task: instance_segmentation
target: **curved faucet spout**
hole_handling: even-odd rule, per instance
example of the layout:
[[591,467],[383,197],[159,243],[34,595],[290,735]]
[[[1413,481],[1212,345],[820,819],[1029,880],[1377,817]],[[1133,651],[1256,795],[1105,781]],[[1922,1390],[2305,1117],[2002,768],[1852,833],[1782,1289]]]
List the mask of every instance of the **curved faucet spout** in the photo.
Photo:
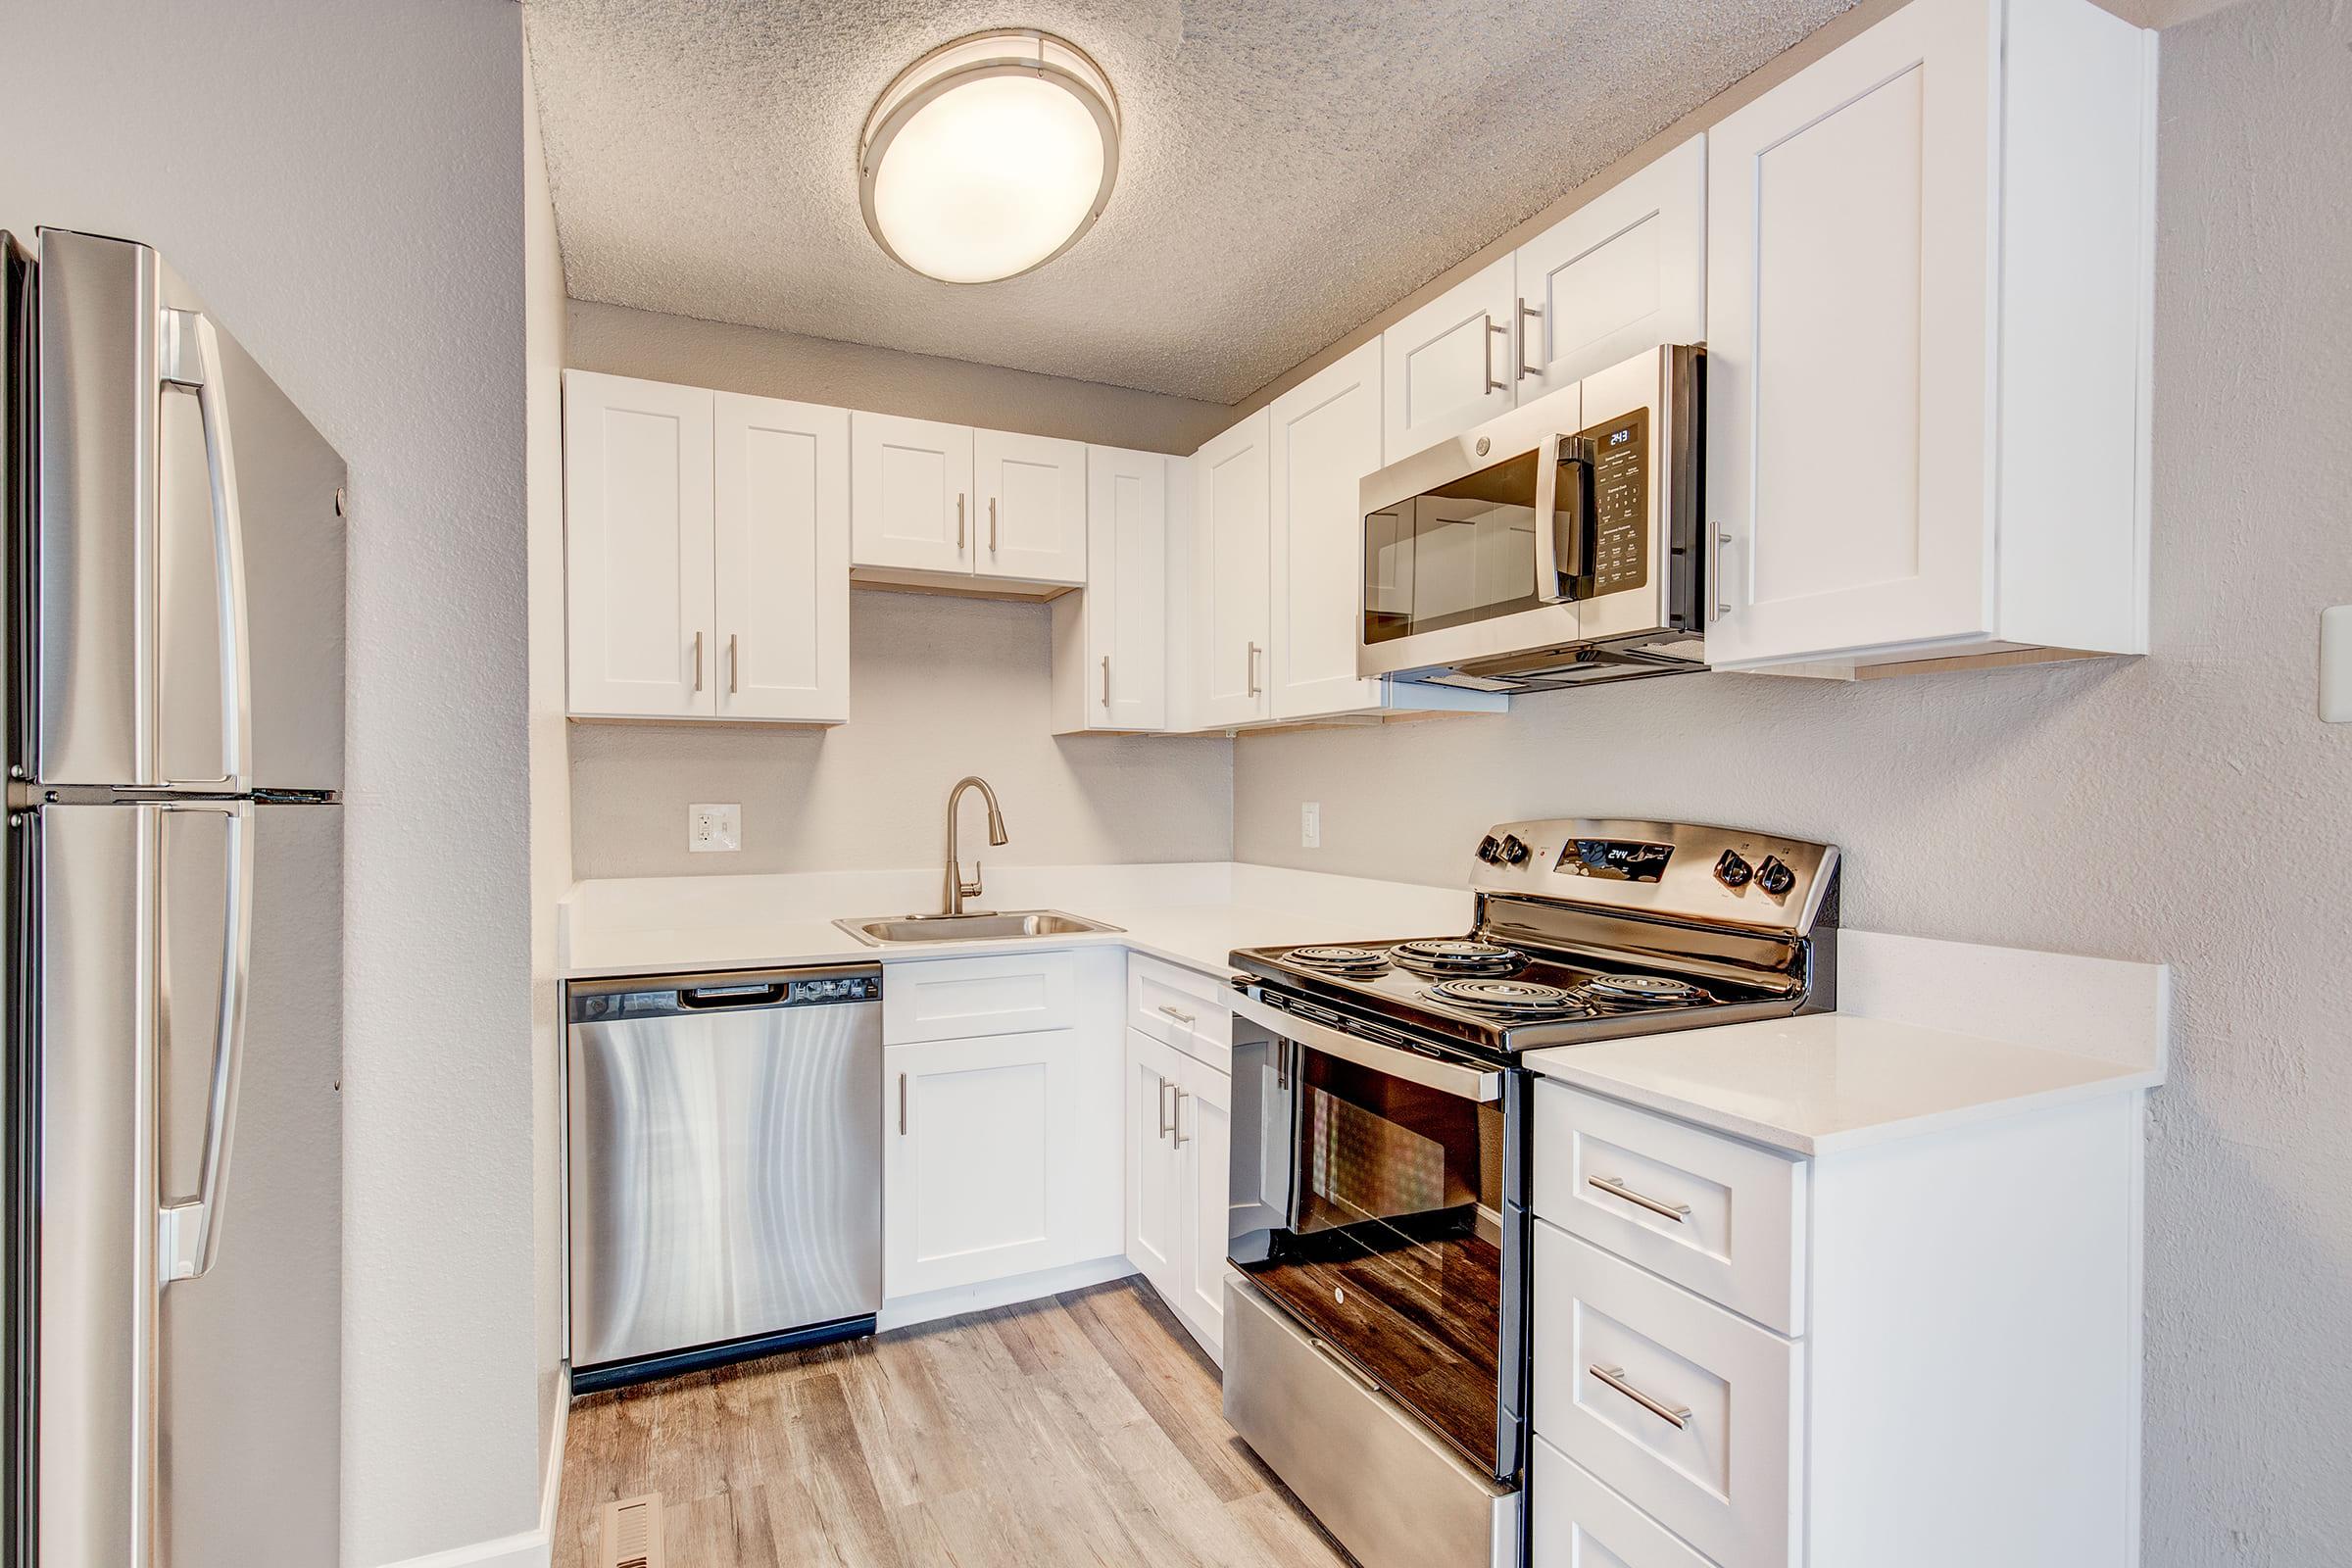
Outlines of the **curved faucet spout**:
[[972,878],[968,883],[962,878],[958,846],[957,809],[964,791],[975,787],[982,793],[987,812],[989,843],[996,847],[1009,842],[998,799],[991,785],[977,775],[967,775],[956,782],[948,797],[946,829],[947,855],[945,873],[945,914],[954,915],[964,913],[964,900],[981,897],[983,891],[979,862],[975,860]]

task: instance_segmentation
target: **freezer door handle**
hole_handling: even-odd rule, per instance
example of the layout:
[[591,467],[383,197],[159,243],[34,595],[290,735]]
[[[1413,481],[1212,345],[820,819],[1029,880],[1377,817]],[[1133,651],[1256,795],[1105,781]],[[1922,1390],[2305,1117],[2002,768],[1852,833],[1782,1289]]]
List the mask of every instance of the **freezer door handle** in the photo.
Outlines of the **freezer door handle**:
[[[255,807],[248,801],[174,804],[162,808],[166,811],[220,811],[226,816],[227,843],[224,915],[220,999],[209,1080],[208,1108],[197,1196],[187,1200],[160,1204],[158,1214],[158,1279],[163,1283],[202,1277],[214,1265],[219,1246],[220,1209],[234,1143],[252,945]],[[156,1048],[153,1028],[143,1035],[143,1049],[152,1054]],[[159,1080],[152,1061],[141,1075],[151,1084]]]
[[231,793],[245,793],[252,788],[250,658],[247,622],[247,589],[237,477],[227,399],[220,383],[222,360],[214,324],[200,312],[169,309],[162,312],[161,352],[163,382],[192,391],[197,399],[206,449],[220,607],[223,779],[165,780],[165,786],[217,787],[224,782]]

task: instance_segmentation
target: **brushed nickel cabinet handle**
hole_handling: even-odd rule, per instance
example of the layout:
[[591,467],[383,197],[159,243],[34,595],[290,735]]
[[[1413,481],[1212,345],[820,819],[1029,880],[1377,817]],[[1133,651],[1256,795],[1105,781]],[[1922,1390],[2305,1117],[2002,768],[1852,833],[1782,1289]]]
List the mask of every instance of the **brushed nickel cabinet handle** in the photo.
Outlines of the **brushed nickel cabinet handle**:
[[739,675],[740,667],[739,637],[738,633],[730,632],[728,640],[728,691],[731,696],[739,692]]
[[1482,394],[1508,390],[1508,383],[1496,379],[1494,372],[1493,337],[1498,333],[1508,339],[1510,329],[1505,325],[1495,322],[1490,314],[1486,318],[1488,335],[1485,341],[1484,368],[1485,386]]
[[1169,1004],[1158,1004],[1156,1010],[1190,1027],[1195,1023],[1195,1015],[1181,1010]]
[[1516,359],[1517,377],[1521,379],[1542,374],[1542,366],[1532,366],[1527,363],[1528,324],[1531,318],[1540,322],[1543,316],[1542,307],[1530,307],[1523,297],[1517,301],[1517,314],[1520,339]]
[[699,629],[695,634],[693,644],[693,690],[698,693],[702,691],[704,686],[704,675],[703,655],[704,641],[703,634]]
[[956,498],[956,551],[960,556],[965,546],[965,514],[966,499],[964,494],[959,492]]
[[1731,614],[1733,607],[1726,598],[1723,571],[1724,547],[1733,542],[1733,534],[1718,528],[1714,533],[1711,542],[1709,580],[1706,586],[1709,605],[1708,619],[1711,623]]
[[989,501],[989,548],[992,554],[997,554],[999,547],[998,520],[998,498],[992,496]]
[[1261,694],[1261,689],[1257,674],[1257,662],[1260,650],[1258,645],[1252,641],[1248,644],[1248,696],[1254,697]]
[[1679,1430],[1687,1429],[1692,1417],[1692,1412],[1688,1406],[1670,1406],[1637,1388],[1625,1380],[1624,1367],[1605,1367],[1595,1362],[1588,1368],[1592,1376],[1608,1387]]
[[1588,1184],[1612,1196],[1679,1223],[1686,1221],[1691,1213],[1690,1205],[1671,1203],[1645,1196],[1628,1187],[1622,1178],[1592,1176],[1588,1178]]
[[908,1088],[907,1075],[902,1072],[898,1077],[898,1132],[903,1138],[907,1132],[907,1115]]
[[1164,1140],[1172,1132],[1167,1112],[1167,1098],[1171,1083],[1164,1077],[1159,1077],[1158,1082],[1158,1090],[1155,1097],[1155,1115],[1158,1121],[1158,1136]]
[[1111,705],[1110,680],[1110,658],[1106,655],[1102,658],[1102,705],[1107,712]]
[[1189,1093],[1179,1087],[1175,1089],[1171,1121],[1172,1148],[1180,1148],[1191,1141],[1182,1131],[1182,1105],[1189,1097]]

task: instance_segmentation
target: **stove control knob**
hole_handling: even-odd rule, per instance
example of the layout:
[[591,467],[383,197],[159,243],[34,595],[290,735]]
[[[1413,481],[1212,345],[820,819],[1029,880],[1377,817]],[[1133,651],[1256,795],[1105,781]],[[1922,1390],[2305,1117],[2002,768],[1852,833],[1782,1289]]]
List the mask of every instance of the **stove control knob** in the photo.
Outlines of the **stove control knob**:
[[1776,858],[1768,856],[1757,868],[1756,881],[1759,888],[1767,894],[1777,898],[1787,895],[1795,885],[1796,875],[1787,864]]
[[1528,860],[1531,853],[1528,845],[1514,835],[1506,835],[1500,845],[1499,852],[1502,862],[1508,865],[1520,865]]
[[1737,889],[1745,886],[1754,875],[1753,867],[1735,850],[1727,850],[1715,864],[1714,873],[1717,879],[1728,888]]
[[1476,852],[1477,858],[1483,861],[1492,864],[1499,862],[1502,848],[1501,843],[1491,834],[1484,837],[1478,846]]

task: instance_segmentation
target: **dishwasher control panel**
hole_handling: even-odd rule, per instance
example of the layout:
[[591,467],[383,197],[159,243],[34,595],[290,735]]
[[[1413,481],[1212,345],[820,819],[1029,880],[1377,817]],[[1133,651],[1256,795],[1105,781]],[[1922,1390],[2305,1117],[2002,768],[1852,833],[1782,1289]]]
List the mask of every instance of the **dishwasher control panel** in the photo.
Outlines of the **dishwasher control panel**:
[[881,970],[876,965],[793,971],[744,972],[696,976],[651,977],[573,983],[570,992],[569,1018],[574,1023],[614,1022],[634,1018],[686,1016],[704,1013],[878,1002],[882,994]]

